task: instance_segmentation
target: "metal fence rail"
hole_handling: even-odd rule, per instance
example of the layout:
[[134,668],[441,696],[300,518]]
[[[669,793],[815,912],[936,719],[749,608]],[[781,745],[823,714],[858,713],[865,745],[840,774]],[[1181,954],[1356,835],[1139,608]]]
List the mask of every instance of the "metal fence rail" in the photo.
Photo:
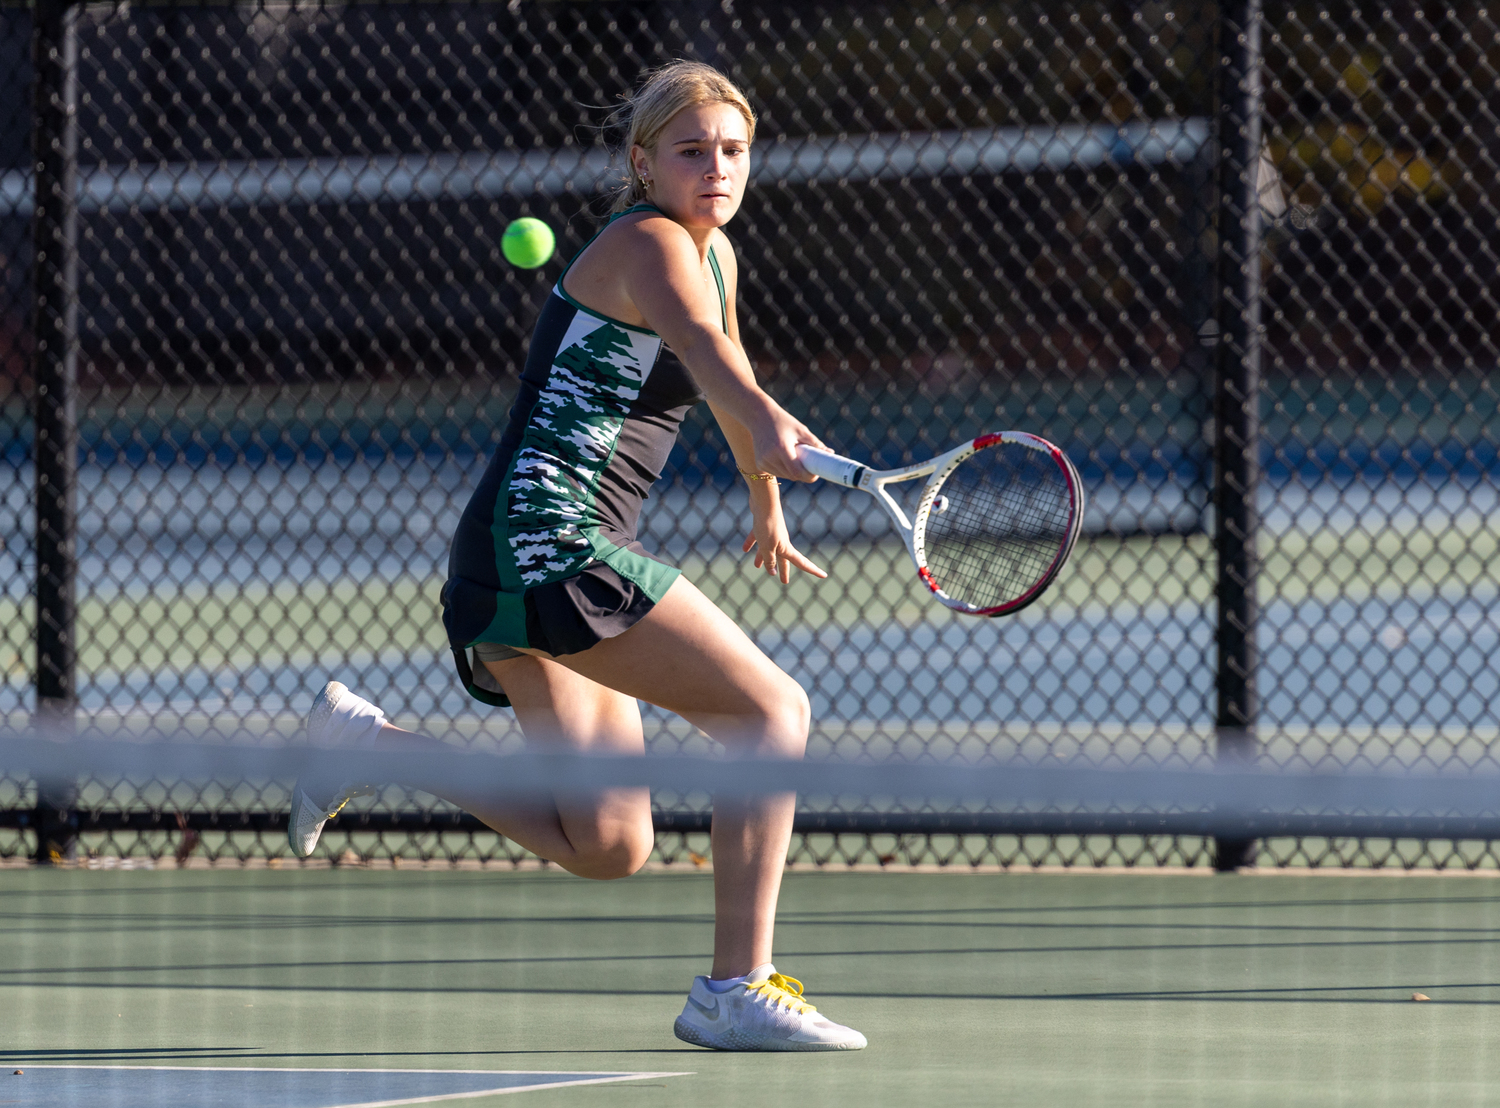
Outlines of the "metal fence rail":
[[[286,734],[327,675],[362,689],[398,720],[458,743],[516,744],[509,714],[478,709],[451,681],[435,610],[449,531],[501,430],[536,309],[585,238],[618,164],[602,119],[645,68],[677,56],[708,59],[743,85],[760,114],[752,186],[736,223],[744,342],[769,389],[841,451],[894,464],[985,429],[1024,427],[1066,445],[1094,505],[1067,578],[1021,618],[976,624],[925,604],[904,573],[900,543],[836,489],[790,489],[787,512],[834,577],[781,589],[748,576],[735,554],[744,501],[716,430],[691,419],[645,521],[648,541],[675,560],[811,693],[817,753],[837,757],[1083,757],[1104,764],[1199,764],[1226,757],[1318,766],[1474,767],[1496,761],[1500,616],[1494,583],[1500,420],[1495,291],[1500,213],[1488,184],[1500,155],[1500,25],[1480,5],[1203,3],[546,3],[97,5],[41,0],[0,11],[0,722],[63,717],[85,732],[189,728],[239,742]],[[1017,821],[990,812],[960,835],[948,813],[889,832],[858,814],[804,813],[795,858],[878,863],[1496,865],[1489,844],[1284,838],[1260,843]],[[110,856],[278,857],[282,790],[0,779],[0,854],[49,856],[49,844]],[[402,790],[387,790],[330,841],[331,856],[510,860],[514,846]],[[504,262],[499,234],[518,215],[542,217],[559,233],[559,258],[533,273]],[[706,853],[697,799],[659,796],[663,858]],[[693,748],[702,738],[651,715],[656,749]]]

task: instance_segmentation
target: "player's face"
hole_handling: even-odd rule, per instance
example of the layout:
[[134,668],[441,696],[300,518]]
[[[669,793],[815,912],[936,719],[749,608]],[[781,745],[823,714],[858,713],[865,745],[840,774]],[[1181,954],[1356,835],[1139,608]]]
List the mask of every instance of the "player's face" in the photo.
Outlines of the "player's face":
[[718,103],[685,108],[672,118],[658,136],[655,155],[648,155],[639,145],[631,151],[637,171],[651,181],[646,197],[673,219],[689,228],[716,228],[730,221],[740,206],[749,175],[750,145],[746,120],[734,106]]

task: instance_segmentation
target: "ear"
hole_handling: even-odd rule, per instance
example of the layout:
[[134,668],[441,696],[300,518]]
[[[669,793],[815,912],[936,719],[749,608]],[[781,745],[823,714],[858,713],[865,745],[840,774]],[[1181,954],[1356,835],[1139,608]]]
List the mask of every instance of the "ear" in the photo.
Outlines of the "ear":
[[631,146],[630,159],[632,168],[636,176],[649,178],[650,174],[647,151],[641,146],[637,144]]

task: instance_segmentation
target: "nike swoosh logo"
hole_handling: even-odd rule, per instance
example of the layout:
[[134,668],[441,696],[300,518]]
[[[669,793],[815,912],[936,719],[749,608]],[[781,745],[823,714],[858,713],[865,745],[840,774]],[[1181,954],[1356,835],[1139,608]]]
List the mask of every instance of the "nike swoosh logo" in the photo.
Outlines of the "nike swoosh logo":
[[714,1000],[712,1008],[705,1005],[690,994],[688,997],[688,1003],[712,1020],[718,1020],[720,1013],[720,1005],[717,999]]

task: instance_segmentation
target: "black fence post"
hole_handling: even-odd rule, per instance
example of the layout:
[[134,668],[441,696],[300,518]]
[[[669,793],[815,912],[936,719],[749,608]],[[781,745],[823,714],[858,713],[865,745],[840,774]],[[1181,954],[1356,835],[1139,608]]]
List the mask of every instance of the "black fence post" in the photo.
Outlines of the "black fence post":
[[[37,727],[63,740],[73,728],[76,699],[76,408],[78,337],[77,232],[77,0],[35,0],[32,44],[34,77],[32,146],[35,181],[33,292],[33,364],[36,502]],[[69,781],[37,781],[35,860],[42,864],[71,860],[77,855],[76,784]]]
[[[1242,762],[1254,756],[1256,712],[1256,552],[1261,335],[1260,292],[1263,235],[1258,176],[1262,142],[1261,0],[1229,0],[1221,10],[1219,95],[1217,101],[1220,152],[1218,366],[1215,401],[1215,543],[1218,563],[1216,708],[1217,758],[1222,762]],[[1256,841],[1246,838],[1217,838],[1213,866],[1229,872],[1253,861]]]

